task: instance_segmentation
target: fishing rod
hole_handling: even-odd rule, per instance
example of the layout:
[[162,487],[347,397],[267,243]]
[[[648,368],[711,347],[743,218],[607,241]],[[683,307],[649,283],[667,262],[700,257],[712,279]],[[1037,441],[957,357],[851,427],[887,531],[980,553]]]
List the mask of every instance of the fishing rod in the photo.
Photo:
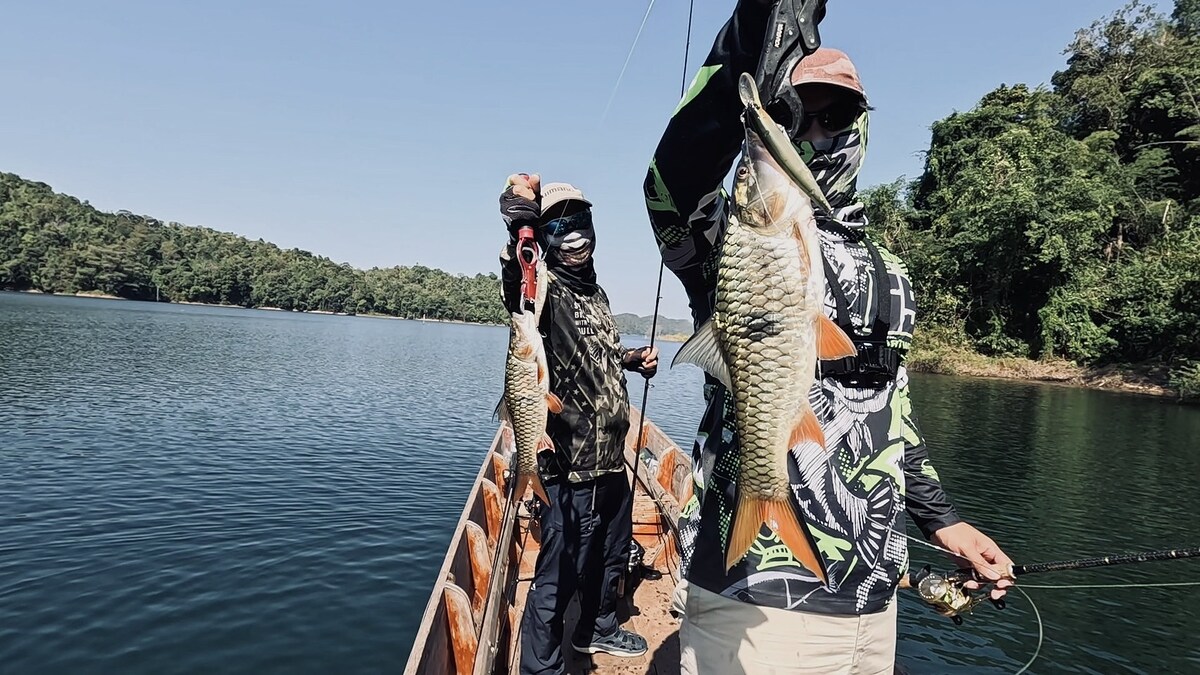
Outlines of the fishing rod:
[[[900,587],[905,588],[914,588],[922,599],[939,613],[952,619],[957,626],[962,624],[961,614],[971,610],[988,596],[971,596],[963,587],[966,582],[995,583],[974,569],[959,569],[945,573],[932,572],[929,565],[901,579]],[[1003,578],[1014,579],[1024,575],[1159,561],[1184,559],[1200,557],[1200,546],[1143,552],[1129,553],[1019,565],[1011,565],[1007,571],[996,570]],[[991,600],[1000,609],[1005,608],[1004,600]]]
[[[633,479],[635,484],[640,480],[637,466],[641,463],[640,456],[645,439],[646,421],[645,414],[650,386],[650,378],[645,378],[640,410],[638,436],[634,447],[635,455],[631,468],[634,474]],[[645,348],[648,352],[654,348],[661,300],[662,298],[661,289],[665,265],[665,261],[661,256],[656,287],[656,298],[653,312],[649,346]],[[694,0],[689,0],[689,9],[680,92],[681,100],[686,95],[689,51],[694,11]],[[668,525],[676,538],[676,542],[681,545],[680,534],[677,523],[667,517]],[[647,490],[662,511],[663,506],[647,485]]]

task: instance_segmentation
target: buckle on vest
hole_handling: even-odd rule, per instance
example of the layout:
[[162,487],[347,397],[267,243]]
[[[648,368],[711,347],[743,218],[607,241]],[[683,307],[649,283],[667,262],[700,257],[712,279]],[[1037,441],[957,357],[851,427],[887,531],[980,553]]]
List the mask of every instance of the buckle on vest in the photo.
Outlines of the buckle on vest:
[[859,354],[832,361],[821,361],[821,371],[823,376],[835,378],[846,386],[860,388],[881,389],[896,378],[900,362],[900,356],[898,351],[884,344],[873,342],[855,342]]

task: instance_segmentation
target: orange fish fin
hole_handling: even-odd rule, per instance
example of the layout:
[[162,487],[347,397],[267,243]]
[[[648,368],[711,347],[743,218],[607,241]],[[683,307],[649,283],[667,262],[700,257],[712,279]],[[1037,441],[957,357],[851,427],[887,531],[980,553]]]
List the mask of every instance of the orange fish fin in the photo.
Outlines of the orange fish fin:
[[743,493],[739,495],[733,524],[730,534],[727,548],[726,567],[727,571],[745,556],[753,545],[759,534],[763,521],[760,515],[759,502]]
[[788,441],[788,449],[792,448],[804,441],[813,441],[825,448],[825,439],[823,431],[810,405],[806,403],[794,422]]
[[804,239],[801,226],[798,221],[793,227],[793,231],[792,235],[795,240],[802,261],[803,261],[805,269],[812,269],[812,262],[807,248]]
[[563,405],[561,399],[551,392],[547,392],[545,396],[549,411],[556,414],[562,413]]
[[792,506],[789,502],[772,501],[759,503],[762,519],[771,527],[800,563],[819,578],[823,584],[827,582],[826,576],[820,564],[819,559]]
[[826,315],[820,314],[817,323],[817,335],[818,357],[823,360],[830,360],[853,356],[857,355],[857,349],[848,335]]
[[542,500],[545,504],[549,505],[550,501],[545,491],[539,476],[536,473],[532,474],[523,474],[518,476],[515,488],[515,498],[519,500],[523,498],[526,488],[531,486],[535,495]]
[[539,441],[535,452],[539,452],[543,450],[547,450],[554,451],[554,446],[552,440],[547,434],[543,434]]

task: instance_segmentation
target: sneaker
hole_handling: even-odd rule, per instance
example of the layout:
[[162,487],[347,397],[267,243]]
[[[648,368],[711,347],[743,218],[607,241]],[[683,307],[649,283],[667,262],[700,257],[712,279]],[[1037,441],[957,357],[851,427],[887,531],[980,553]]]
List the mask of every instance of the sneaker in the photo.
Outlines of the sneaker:
[[590,654],[603,653],[620,657],[635,657],[645,654],[648,649],[647,641],[641,635],[619,627],[614,635],[608,636],[600,636],[594,637],[588,646],[579,646],[572,639],[572,646],[577,652]]

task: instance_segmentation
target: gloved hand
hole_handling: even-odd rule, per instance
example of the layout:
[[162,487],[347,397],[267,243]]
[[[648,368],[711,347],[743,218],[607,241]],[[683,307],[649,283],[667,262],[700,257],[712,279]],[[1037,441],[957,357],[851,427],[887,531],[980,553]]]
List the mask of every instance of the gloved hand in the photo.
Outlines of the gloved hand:
[[540,179],[539,175],[513,174],[508,177],[507,186],[499,198],[500,211],[511,236],[515,241],[519,228],[526,226],[536,228],[540,219]]

